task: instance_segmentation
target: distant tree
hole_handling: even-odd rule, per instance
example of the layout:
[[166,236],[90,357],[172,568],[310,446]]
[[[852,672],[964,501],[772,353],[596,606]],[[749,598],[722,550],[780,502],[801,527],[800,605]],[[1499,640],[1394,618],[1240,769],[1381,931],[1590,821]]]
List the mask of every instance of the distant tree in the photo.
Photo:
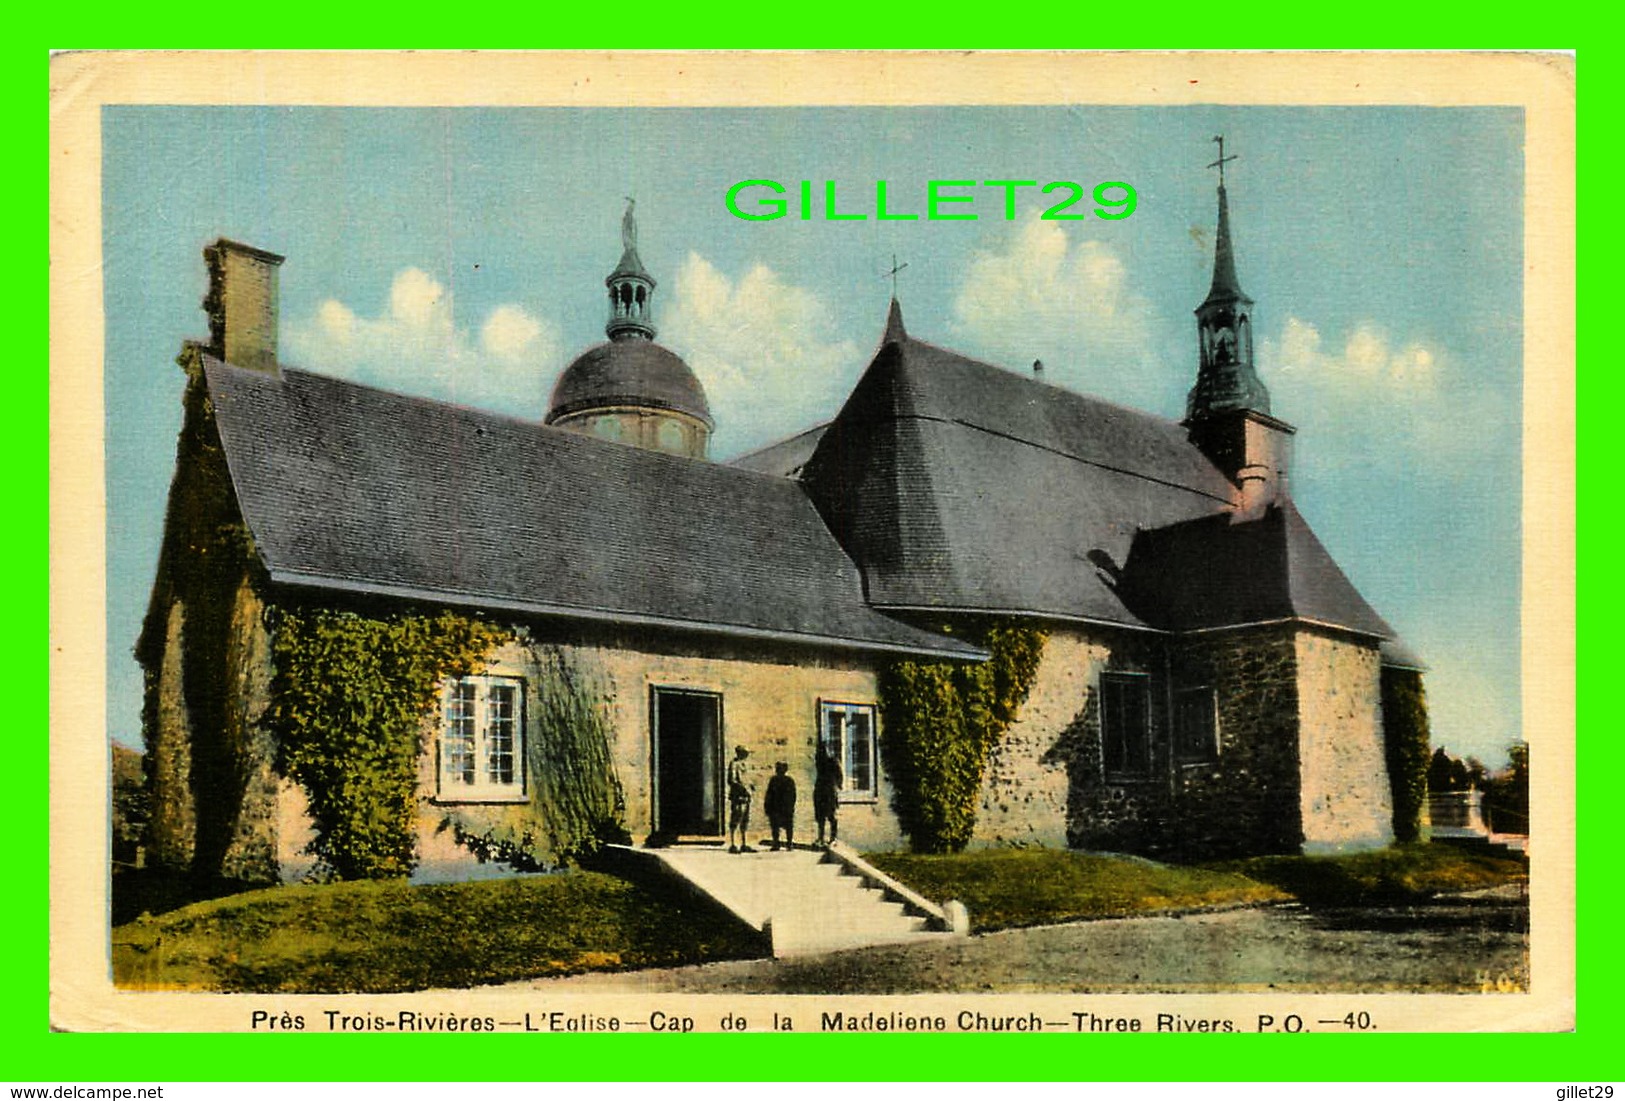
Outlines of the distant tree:
[[1490,826],[1495,832],[1524,834],[1528,833],[1529,782],[1528,746],[1520,741],[1508,747],[1509,767],[1490,776],[1485,782],[1484,812]]
[[[1451,755],[1443,747],[1435,750],[1428,767],[1428,791],[1435,793],[1459,791],[1466,791],[1472,784],[1472,775],[1467,764]],[[1483,767],[1479,764],[1480,775]]]
[[134,863],[139,846],[143,838],[150,813],[150,795],[146,787],[141,753],[116,743],[112,747],[112,835],[114,859],[122,863]]

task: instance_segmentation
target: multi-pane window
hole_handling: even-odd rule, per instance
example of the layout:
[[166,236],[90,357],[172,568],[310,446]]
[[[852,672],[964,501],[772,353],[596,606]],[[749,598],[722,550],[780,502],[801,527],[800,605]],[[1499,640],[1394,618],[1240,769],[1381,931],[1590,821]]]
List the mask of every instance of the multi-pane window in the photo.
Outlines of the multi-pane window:
[[526,797],[523,737],[523,687],[519,679],[488,676],[473,676],[449,682],[445,689],[439,760],[439,798],[456,801],[518,801]]
[[1177,690],[1174,696],[1174,747],[1177,760],[1187,763],[1205,762],[1214,759],[1218,752],[1216,695],[1211,687],[1193,687]]
[[1149,776],[1151,767],[1149,675],[1136,673],[1103,673],[1101,679],[1101,723],[1104,765],[1108,777],[1135,778]]
[[853,799],[874,798],[877,794],[876,734],[874,705],[821,702],[820,707],[820,737],[822,746],[842,766],[841,796]]

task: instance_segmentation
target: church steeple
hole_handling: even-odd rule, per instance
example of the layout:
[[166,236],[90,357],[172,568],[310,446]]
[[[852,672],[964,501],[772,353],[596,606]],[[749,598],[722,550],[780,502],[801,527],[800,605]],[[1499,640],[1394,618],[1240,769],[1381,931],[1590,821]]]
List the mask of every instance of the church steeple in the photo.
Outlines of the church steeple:
[[1238,488],[1238,513],[1250,517],[1286,495],[1293,426],[1270,415],[1270,395],[1254,370],[1251,310],[1253,302],[1242,290],[1237,276],[1224,179],[1224,165],[1235,156],[1225,157],[1222,138],[1216,136],[1220,157],[1207,167],[1219,169],[1218,214],[1212,283],[1205,299],[1196,310],[1199,339],[1198,377],[1188,396],[1186,424],[1191,439]]
[[622,224],[623,253],[617,266],[605,280],[610,300],[610,314],[605,331],[612,341],[633,339],[653,340],[657,332],[652,319],[652,296],[657,282],[644,268],[636,248],[635,200],[628,198]]
[[1268,414],[1270,410],[1269,392],[1256,374],[1253,363],[1252,300],[1241,289],[1236,270],[1223,173],[1225,163],[1236,158],[1224,156],[1222,137],[1216,137],[1220,150],[1219,159],[1208,166],[1219,168],[1218,215],[1212,284],[1204,302],[1196,309],[1199,338],[1199,376],[1187,399],[1187,420],[1192,420],[1218,412],[1245,410]]

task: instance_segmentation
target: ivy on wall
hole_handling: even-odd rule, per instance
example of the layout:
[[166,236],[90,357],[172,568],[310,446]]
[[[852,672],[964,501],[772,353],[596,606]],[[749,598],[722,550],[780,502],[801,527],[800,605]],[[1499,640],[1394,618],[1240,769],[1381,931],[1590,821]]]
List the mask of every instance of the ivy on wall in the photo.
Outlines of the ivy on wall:
[[[166,515],[158,585],[135,653],[144,670],[143,732],[146,749],[145,769],[155,797],[149,836],[156,863],[188,868],[204,879],[219,876],[236,826],[249,767],[245,734],[240,720],[242,672],[229,663],[233,616],[253,560],[252,544],[237,507],[215,425],[214,413],[194,357],[184,354],[179,361],[188,371],[184,421],[177,444],[176,474]],[[177,662],[179,676],[165,681],[161,674],[167,648],[185,638]],[[164,730],[163,711],[185,714],[187,728]],[[171,616],[180,628],[171,632]]]
[[999,621],[971,638],[992,653],[983,664],[900,661],[881,667],[878,690],[882,715],[881,754],[894,786],[894,809],[914,851],[928,854],[963,850],[973,834],[982,779],[992,751],[1028,696],[1040,662],[1048,632],[1029,625]]
[[530,785],[530,804],[519,809],[518,820],[483,828],[474,813],[453,810],[439,826],[483,862],[496,860],[522,871],[540,871],[589,858],[606,844],[631,842],[625,823],[626,799],[612,757],[613,724],[609,709],[614,693],[603,676],[557,646],[527,645],[527,762]]
[[1427,772],[1429,761],[1430,730],[1422,674],[1413,670],[1384,667],[1381,671],[1381,701],[1387,768],[1391,787],[1393,808],[1392,822],[1395,841],[1408,842],[1419,839],[1422,810],[1427,797]]
[[392,613],[374,616],[326,608],[279,607],[272,618],[274,676],[266,722],[279,741],[279,770],[303,786],[317,834],[310,849],[333,875],[342,879],[401,877],[415,866],[414,826],[417,767],[424,717],[435,707],[443,678],[467,675],[482,667],[493,649],[513,636],[505,629],[448,610],[435,615]]

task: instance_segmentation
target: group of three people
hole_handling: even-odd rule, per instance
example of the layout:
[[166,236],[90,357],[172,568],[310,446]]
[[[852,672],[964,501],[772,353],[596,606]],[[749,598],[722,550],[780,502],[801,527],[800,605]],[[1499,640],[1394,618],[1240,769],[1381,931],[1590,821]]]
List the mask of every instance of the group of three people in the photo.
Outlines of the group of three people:
[[[756,850],[749,845],[748,830],[755,789],[748,747],[738,746],[728,770],[728,840],[730,853],[750,853]],[[817,828],[817,844],[822,848],[836,840],[838,795],[843,779],[840,764],[822,744],[816,750],[813,804]],[[793,848],[794,814],[797,797],[796,782],[789,776],[787,762],[778,761],[764,796],[764,808],[770,825],[772,851],[781,851],[780,834],[785,849]]]

